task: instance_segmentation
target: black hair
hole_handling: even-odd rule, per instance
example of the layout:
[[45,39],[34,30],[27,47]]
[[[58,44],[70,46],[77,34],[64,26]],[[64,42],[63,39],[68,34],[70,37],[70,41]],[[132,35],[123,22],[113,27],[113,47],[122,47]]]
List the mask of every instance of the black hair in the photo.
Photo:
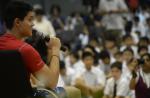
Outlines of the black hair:
[[33,11],[35,11],[35,15],[44,15],[45,14],[43,9],[42,8],[38,8]]
[[21,1],[12,1],[10,2],[9,2],[3,14],[3,18],[7,28],[10,29],[12,29],[14,20],[16,19],[14,18],[19,18],[20,20],[24,20],[24,18],[28,13],[28,12],[33,10],[33,7],[29,4],[25,2]]
[[133,16],[135,17],[133,18],[135,22],[139,22],[140,20],[141,19],[137,16]]
[[99,58],[102,59],[109,58],[110,60],[110,55],[108,51],[106,50],[102,50],[99,55]]
[[71,55],[78,60],[79,58],[79,57],[78,53],[74,52],[71,52]]
[[128,21],[126,24],[124,29],[125,29],[126,34],[130,34],[132,29],[133,25],[132,21]]
[[146,41],[148,43],[149,42],[149,38],[145,36],[146,37],[141,37],[139,41],[139,42],[142,41]]
[[131,38],[133,37],[129,34],[127,34],[123,36],[122,39],[124,42],[127,38]]
[[123,52],[124,52],[128,51],[132,53],[133,56],[134,54],[134,53],[131,47],[128,47],[124,49]]
[[148,51],[148,47],[146,46],[139,46],[138,49],[138,53],[142,50],[144,49]]
[[50,9],[50,14],[53,14],[55,8],[57,11],[59,12],[57,13],[61,13],[61,9],[59,5],[55,4],[53,4]]
[[82,57],[83,61],[86,57],[90,57],[94,58],[93,54],[90,52],[83,52]]
[[147,19],[146,17],[146,22],[150,22],[150,17],[148,17]]
[[43,36],[41,33],[34,29],[32,31],[32,36],[27,38],[25,41],[36,49],[40,55],[43,61],[48,64],[47,55],[48,54],[47,51],[47,47],[45,43],[46,41],[47,43],[47,39],[46,38],[48,37]]
[[115,62],[111,65],[111,69],[114,68],[116,68],[120,70],[121,72],[122,70],[122,63],[117,61]]

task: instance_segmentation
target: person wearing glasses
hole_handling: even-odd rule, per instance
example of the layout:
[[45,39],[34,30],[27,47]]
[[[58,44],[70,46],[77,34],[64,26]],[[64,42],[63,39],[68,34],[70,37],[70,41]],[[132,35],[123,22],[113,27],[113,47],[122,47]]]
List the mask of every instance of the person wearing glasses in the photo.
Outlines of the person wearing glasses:
[[130,89],[135,90],[135,92],[136,98],[150,98],[150,54],[148,53],[146,53],[141,57],[139,65],[141,65],[138,70],[133,70],[132,74],[132,78],[130,82]]

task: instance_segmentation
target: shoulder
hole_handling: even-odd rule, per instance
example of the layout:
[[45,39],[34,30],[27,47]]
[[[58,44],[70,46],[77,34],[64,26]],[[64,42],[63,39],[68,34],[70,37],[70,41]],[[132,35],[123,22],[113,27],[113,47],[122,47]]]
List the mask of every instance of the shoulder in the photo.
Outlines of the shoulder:
[[128,85],[129,82],[128,82],[127,78],[122,76],[119,82],[120,85],[125,84],[123,85]]
[[23,44],[19,47],[19,51],[22,53],[23,52],[31,53],[29,52],[36,52],[36,51],[32,46],[27,43],[22,43]]
[[100,69],[97,67],[92,67],[92,72],[94,72],[96,74],[104,74],[104,72]]
[[113,78],[109,78],[107,81],[107,84],[113,83],[114,81],[114,79]]

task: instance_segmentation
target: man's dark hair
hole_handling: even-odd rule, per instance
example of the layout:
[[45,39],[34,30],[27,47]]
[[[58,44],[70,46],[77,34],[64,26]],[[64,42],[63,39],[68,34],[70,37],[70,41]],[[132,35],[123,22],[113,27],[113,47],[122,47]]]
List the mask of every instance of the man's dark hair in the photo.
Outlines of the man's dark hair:
[[79,58],[79,56],[77,52],[71,52],[71,54],[74,58],[78,60]]
[[122,70],[122,63],[117,61],[118,62],[114,62],[111,66],[111,70],[113,68],[116,68],[120,70],[121,72]]
[[138,53],[139,53],[143,50],[147,50],[148,52],[148,47],[146,46],[138,46]]
[[124,49],[123,52],[124,52],[128,51],[132,53],[133,56],[134,54],[134,52],[132,48],[130,47],[128,47]]
[[83,61],[86,57],[90,57],[94,58],[93,54],[90,52],[83,52],[82,57]]
[[33,11],[35,11],[35,15],[44,15],[45,14],[43,9],[42,8],[38,8]]
[[106,50],[102,50],[99,55],[99,58],[102,59],[109,58],[110,60],[110,55],[108,51]]
[[141,41],[147,41],[145,42],[149,43],[149,38],[145,36],[146,37],[142,37],[138,40]]
[[54,13],[54,9],[55,9],[59,12],[57,13],[61,13],[61,7],[59,5],[55,4],[53,4],[50,9],[50,14],[53,14]]
[[7,4],[9,5],[7,5],[5,10],[3,14],[3,18],[7,28],[10,29],[12,29],[14,20],[16,19],[14,18],[20,18],[18,19],[23,20],[25,16],[26,16],[28,12],[33,10],[33,7],[29,4],[25,2],[21,1],[12,1]]
[[133,37],[129,34],[127,34],[123,36],[122,39],[124,42],[127,38],[131,38]]

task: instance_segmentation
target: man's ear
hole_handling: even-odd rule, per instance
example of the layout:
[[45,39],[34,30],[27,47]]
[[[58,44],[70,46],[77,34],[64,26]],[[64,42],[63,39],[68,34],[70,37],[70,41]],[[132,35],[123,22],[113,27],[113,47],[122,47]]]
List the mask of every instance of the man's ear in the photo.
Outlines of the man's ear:
[[21,22],[19,18],[15,18],[14,23],[14,25],[18,27],[18,25],[19,27]]

